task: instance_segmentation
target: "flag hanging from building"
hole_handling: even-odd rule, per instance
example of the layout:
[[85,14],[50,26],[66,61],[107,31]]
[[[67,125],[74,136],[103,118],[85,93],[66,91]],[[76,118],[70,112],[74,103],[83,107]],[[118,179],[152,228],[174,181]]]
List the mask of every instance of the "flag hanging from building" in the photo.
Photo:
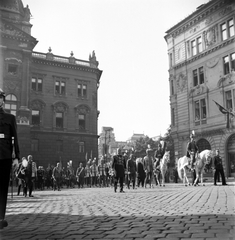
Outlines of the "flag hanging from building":
[[227,119],[227,123],[226,127],[229,128],[230,128],[230,114],[232,118],[233,116],[234,118],[235,114],[234,113],[229,111],[230,110],[225,109],[225,108],[215,101],[213,100],[217,106],[221,113],[226,114]]
[[85,156],[86,164],[88,159],[87,158],[87,151]]

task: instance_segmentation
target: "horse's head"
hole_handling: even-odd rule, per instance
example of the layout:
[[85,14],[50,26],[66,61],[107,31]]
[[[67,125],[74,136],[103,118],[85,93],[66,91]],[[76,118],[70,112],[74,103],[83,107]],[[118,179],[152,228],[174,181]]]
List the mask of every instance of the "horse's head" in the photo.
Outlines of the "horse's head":
[[170,160],[170,151],[166,151],[163,157],[163,159],[167,162],[171,161]]
[[208,164],[208,166],[211,162],[213,155],[213,151],[211,150],[206,150],[202,151],[199,155],[201,159],[206,163],[204,164]]

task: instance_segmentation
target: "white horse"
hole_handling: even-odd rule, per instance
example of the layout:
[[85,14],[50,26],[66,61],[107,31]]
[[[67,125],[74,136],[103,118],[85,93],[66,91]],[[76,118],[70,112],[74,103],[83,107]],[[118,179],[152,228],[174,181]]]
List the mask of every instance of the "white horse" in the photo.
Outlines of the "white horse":
[[[203,183],[203,172],[206,164],[209,164],[212,158],[213,151],[209,150],[205,150],[198,154],[197,158],[196,156],[195,168],[196,174],[196,178],[193,184],[194,186],[198,185],[198,182],[200,176],[201,178],[201,183]],[[188,185],[190,185],[186,173],[186,166],[188,166],[191,161],[188,157],[185,156],[178,159],[178,161],[177,165],[178,165],[177,169],[178,171],[178,175],[181,180],[183,180],[183,185],[184,183],[186,187],[185,180],[186,180]],[[184,176],[185,177],[182,177],[182,170],[183,168]]]
[[[170,151],[166,151],[164,155],[163,154],[163,158],[160,161],[160,163],[159,170],[156,168],[154,169],[157,181],[160,187],[161,185],[164,186],[165,186],[165,175],[167,171],[167,164],[170,160]],[[161,171],[162,177],[162,184],[159,183],[158,176],[160,174]],[[160,170],[160,172],[159,171]]]

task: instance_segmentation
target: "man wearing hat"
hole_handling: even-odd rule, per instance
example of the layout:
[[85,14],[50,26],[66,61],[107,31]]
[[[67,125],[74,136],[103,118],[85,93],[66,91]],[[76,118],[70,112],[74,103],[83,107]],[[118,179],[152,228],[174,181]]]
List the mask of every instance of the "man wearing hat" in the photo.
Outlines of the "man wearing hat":
[[195,157],[198,152],[198,150],[199,150],[197,145],[195,141],[194,140],[194,134],[192,134],[194,133],[190,134],[190,142],[188,142],[187,147],[187,157],[191,159],[191,170],[193,170],[194,164],[196,159],[195,158]]
[[114,171],[114,189],[115,193],[117,190],[117,186],[119,180],[120,186],[120,192],[123,193],[124,193],[123,188],[123,184],[125,175],[126,165],[126,161],[122,153],[120,148],[118,148],[117,151],[117,156],[116,154],[113,158],[112,168]]
[[[3,107],[5,100],[5,94],[1,88],[0,91],[0,230],[9,225],[5,219],[8,190],[10,175],[12,164],[12,159],[14,159],[13,166],[17,166],[19,157],[19,148],[17,134],[17,128],[15,116],[11,114],[4,111]],[[13,140],[14,137],[14,142]]]

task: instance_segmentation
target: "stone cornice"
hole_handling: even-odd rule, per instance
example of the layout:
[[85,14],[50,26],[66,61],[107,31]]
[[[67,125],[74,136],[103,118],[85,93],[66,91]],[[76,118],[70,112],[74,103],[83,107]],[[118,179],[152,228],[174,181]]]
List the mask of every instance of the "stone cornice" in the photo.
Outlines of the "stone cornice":
[[223,6],[229,4],[225,1],[217,1],[215,4],[212,0],[206,4],[184,19],[174,26],[165,32],[168,34],[165,37],[166,40],[168,36],[170,36],[175,37],[180,34],[184,32],[208,17],[208,16],[213,14],[216,11],[222,8]]
[[197,55],[181,63],[180,63],[173,67],[174,69],[178,69],[197,60],[202,58],[216,51],[217,50],[221,49],[221,48],[226,46],[230,44],[235,42],[235,37],[231,38],[226,41],[224,41],[216,46],[207,50],[206,50],[200,54]]
[[41,59],[39,59],[32,57],[33,62],[38,64],[47,65],[55,67],[57,67],[71,69],[83,71],[90,72],[100,75],[101,75],[102,71],[96,68],[93,68],[80,65],[71,64],[67,63],[57,62],[53,60]]

